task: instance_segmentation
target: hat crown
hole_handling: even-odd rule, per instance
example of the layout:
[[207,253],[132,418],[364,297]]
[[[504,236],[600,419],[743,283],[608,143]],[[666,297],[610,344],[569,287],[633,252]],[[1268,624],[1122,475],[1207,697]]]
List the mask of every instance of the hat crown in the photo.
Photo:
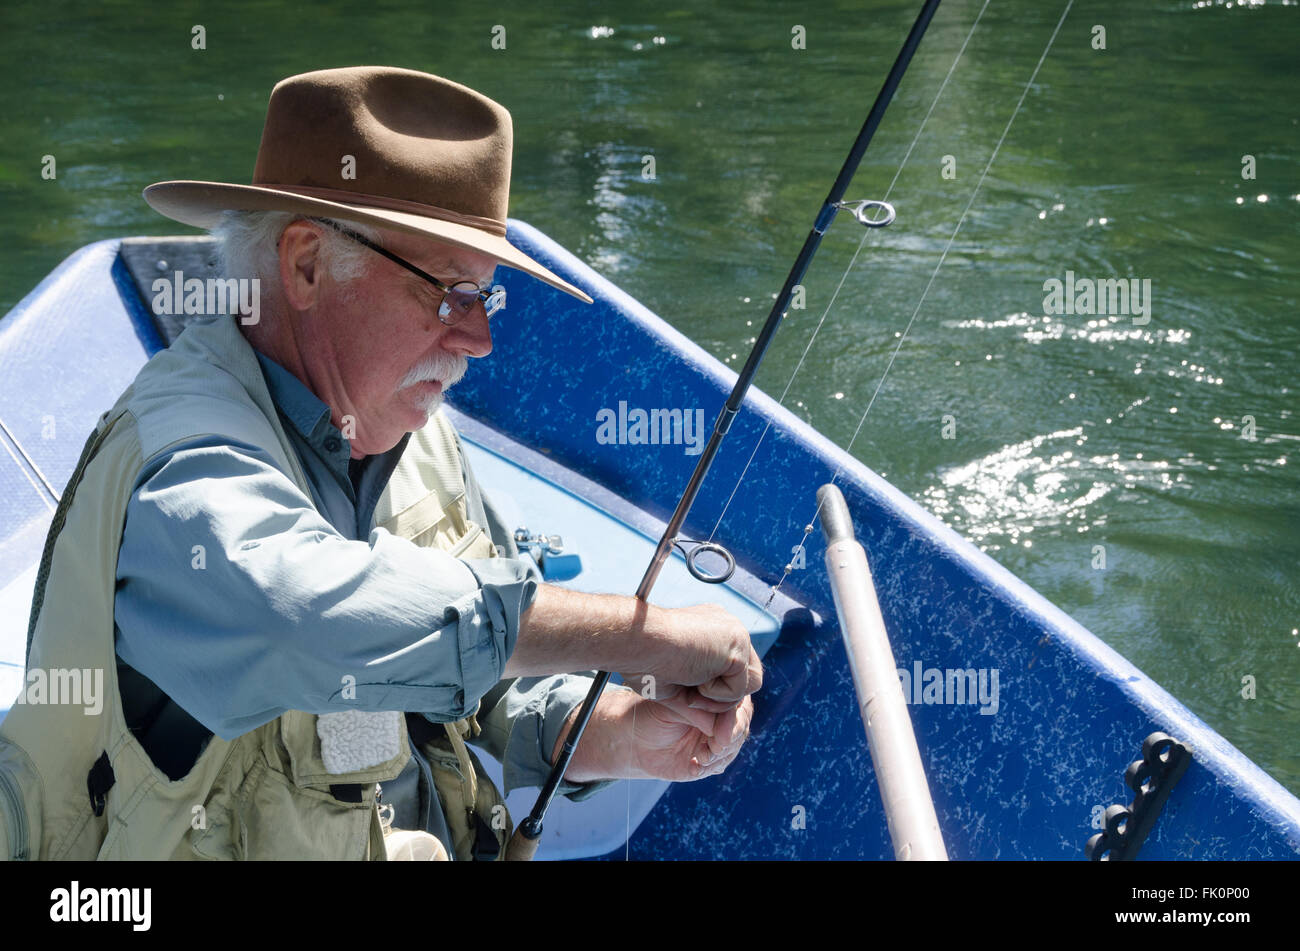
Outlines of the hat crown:
[[458,83],[425,73],[390,67],[351,67],[310,72],[285,79],[273,88],[253,176],[253,185],[352,192],[361,204],[373,200],[416,204],[499,222],[503,233],[508,211],[513,126],[509,112],[496,102]]
[[513,135],[510,114],[504,107],[476,91],[437,76],[395,67],[351,67],[310,72],[285,79],[273,89],[251,185],[186,180],[153,183],[144,190],[144,198],[157,212],[194,227],[214,228],[227,212],[291,212],[300,215],[344,220],[416,235],[492,257],[591,304],[592,298],[516,247],[506,238]]

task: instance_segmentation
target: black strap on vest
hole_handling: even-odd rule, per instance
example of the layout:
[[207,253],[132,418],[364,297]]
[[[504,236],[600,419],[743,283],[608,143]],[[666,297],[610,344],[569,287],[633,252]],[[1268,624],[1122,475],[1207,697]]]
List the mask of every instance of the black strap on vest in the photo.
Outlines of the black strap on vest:
[[[98,426],[88,436],[77,464],[63,492],[49,528],[37,574],[28,626],[25,662],[30,659],[30,652],[38,619],[42,607],[56,541],[63,528],[77,487],[89,462],[113,427],[109,425],[100,430]],[[107,412],[101,416],[100,423],[107,416]]]
[[355,804],[363,802],[363,784],[355,783],[347,783],[345,784],[333,784],[329,785],[330,792],[337,801]]
[[103,814],[106,802],[106,795],[115,782],[115,775],[105,750],[88,773],[87,784],[90,801],[94,815],[98,817]]

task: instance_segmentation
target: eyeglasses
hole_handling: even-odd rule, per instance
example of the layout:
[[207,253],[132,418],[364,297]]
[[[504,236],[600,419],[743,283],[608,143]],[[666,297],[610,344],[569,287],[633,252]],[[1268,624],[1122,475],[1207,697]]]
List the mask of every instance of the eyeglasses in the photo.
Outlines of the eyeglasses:
[[472,281],[461,281],[449,286],[418,267],[356,232],[333,222],[321,219],[312,219],[319,223],[329,226],[339,233],[365,246],[432,284],[444,293],[438,309],[439,320],[446,326],[453,326],[470,313],[478,302],[483,301],[486,316],[490,319],[504,308],[506,301],[506,291],[502,288],[485,291]]

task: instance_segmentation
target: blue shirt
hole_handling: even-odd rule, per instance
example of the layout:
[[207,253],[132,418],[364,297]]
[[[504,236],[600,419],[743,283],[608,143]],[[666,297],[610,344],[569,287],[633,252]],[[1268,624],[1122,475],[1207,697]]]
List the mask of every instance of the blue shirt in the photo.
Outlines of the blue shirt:
[[[330,408],[283,367],[258,353],[266,383],[309,482],[310,498],[277,466],[263,448],[209,436],[189,440],[145,461],[128,506],[118,561],[115,612],[118,657],[207,730],[231,740],[293,709],[319,714],[347,709],[408,711],[438,723],[463,719],[491,691],[477,717],[484,730],[479,742],[503,763],[506,788],[543,783],[559,731],[590,685],[590,677],[578,675],[518,679],[494,690],[540,579],[531,560],[512,557],[463,561],[370,527],[375,506],[410,436],[386,453],[350,462],[350,443],[330,420]],[[496,518],[462,457],[471,518],[490,529]],[[603,783],[561,787],[571,798],[585,798]],[[498,523],[493,539],[513,556],[513,543]],[[356,683],[345,699],[348,674]]]

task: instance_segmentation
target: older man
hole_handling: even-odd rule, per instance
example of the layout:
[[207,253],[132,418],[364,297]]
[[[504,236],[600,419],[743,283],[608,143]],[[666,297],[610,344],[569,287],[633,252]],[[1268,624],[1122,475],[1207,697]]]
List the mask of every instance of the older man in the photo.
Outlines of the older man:
[[216,229],[232,276],[260,281],[260,320],[247,324],[228,316],[195,324],[149,363],[92,434],[52,526],[34,600],[30,660],[117,670],[102,723],[91,727],[50,708],[16,708],[3,725],[4,736],[25,751],[43,783],[40,857],[499,857],[509,829],[499,797],[465,744],[476,741],[503,761],[507,786],[541,783],[590,681],[575,671],[597,668],[656,678],[655,700],[626,689],[603,696],[562,788],[576,799],[615,777],[695,779],[724,770],[745,740],[761,669],[742,624],[718,607],[665,610],[619,596],[583,594],[541,583],[482,493],[437,403],[474,359],[491,353],[490,318],[503,302],[490,286],[496,265],[513,266],[579,298],[590,299],[504,240],[512,136],[508,112],[489,99],[445,79],[405,70],[355,67],[290,77],[273,91],[252,185],[169,181],[146,190],[151,205],[179,221]]

